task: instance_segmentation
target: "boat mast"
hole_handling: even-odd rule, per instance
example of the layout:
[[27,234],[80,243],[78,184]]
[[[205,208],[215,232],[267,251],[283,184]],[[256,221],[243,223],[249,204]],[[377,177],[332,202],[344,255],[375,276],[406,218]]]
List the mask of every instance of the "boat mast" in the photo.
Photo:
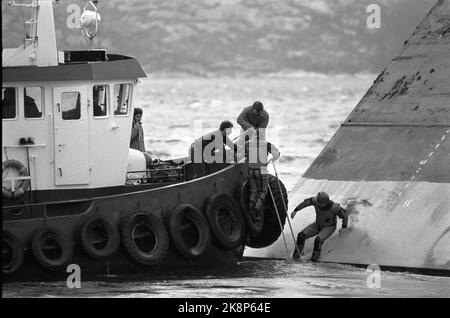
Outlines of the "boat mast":
[[33,0],[29,3],[18,3],[15,1],[9,1],[8,4],[13,7],[25,7],[31,9],[31,19],[25,22],[27,28],[25,38],[25,43],[16,49],[4,49],[2,53],[3,60],[2,67],[13,66],[26,66],[30,65],[39,66],[58,66],[58,55],[57,48],[55,27],[53,9],[53,0]]

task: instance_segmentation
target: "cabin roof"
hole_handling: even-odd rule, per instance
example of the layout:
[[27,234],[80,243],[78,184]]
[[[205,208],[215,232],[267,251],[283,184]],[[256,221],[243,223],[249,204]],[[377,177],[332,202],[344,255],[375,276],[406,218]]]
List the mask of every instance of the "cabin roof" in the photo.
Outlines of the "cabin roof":
[[48,82],[59,81],[78,81],[107,80],[130,79],[145,78],[146,74],[136,59],[125,56],[112,54],[108,56],[108,61],[104,61],[91,63],[84,63],[62,64],[56,66],[40,67],[34,66],[2,67],[3,82],[27,82],[44,81]]

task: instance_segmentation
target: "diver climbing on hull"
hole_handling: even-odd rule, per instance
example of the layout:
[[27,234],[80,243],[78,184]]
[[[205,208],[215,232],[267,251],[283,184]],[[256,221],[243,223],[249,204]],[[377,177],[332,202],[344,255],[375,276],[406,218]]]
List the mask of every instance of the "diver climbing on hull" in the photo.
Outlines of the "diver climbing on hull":
[[291,218],[293,219],[299,211],[307,207],[312,206],[315,208],[316,218],[315,222],[309,225],[299,233],[296,242],[297,248],[292,256],[294,260],[299,260],[304,247],[305,242],[307,239],[315,236],[313,253],[311,259],[314,262],[319,260],[322,247],[326,240],[336,231],[337,221],[337,217],[342,218],[342,227],[338,233],[342,234],[346,231],[348,223],[347,211],[338,204],[332,201],[327,193],[321,192],[315,197],[306,199],[296,207],[291,214]]

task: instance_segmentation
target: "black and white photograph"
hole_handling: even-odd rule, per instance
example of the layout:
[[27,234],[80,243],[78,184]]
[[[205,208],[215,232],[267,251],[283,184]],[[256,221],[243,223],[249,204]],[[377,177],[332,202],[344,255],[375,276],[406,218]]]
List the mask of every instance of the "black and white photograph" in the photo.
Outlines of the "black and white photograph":
[[450,298],[450,0],[15,0],[2,2],[2,298],[132,298],[159,299],[167,314],[196,314],[203,316],[240,313],[281,314],[278,300],[293,301],[309,298]]

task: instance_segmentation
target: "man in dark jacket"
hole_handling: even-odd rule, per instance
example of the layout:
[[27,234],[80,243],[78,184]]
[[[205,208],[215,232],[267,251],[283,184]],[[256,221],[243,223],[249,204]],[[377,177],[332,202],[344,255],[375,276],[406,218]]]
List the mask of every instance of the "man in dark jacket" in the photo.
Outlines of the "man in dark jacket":
[[[298,211],[310,206],[314,206],[316,214],[316,221],[309,225],[298,234],[297,243],[298,251],[302,252],[306,239],[310,238],[317,235],[317,236],[314,242],[314,248],[311,260],[316,261],[319,259],[322,246],[327,239],[335,232],[337,224],[337,216],[342,219],[342,228],[339,233],[341,234],[342,229],[346,229],[348,224],[348,217],[346,212],[339,204],[331,201],[327,193],[321,192],[315,197],[309,198],[298,205],[291,214],[291,218],[294,218]],[[296,260],[300,258],[296,248],[293,257]]]
[[141,151],[142,153],[146,152],[144,140],[144,134],[141,119],[142,121],[143,111],[141,108],[137,107],[134,110],[131,137],[130,144],[130,148]]
[[[229,136],[232,132],[233,125],[230,121],[226,120],[221,123],[221,124],[218,130],[216,130],[198,138],[192,143],[189,149],[189,153],[194,171],[194,178],[198,178],[203,176],[208,173],[208,164],[217,163],[229,163],[233,161],[234,157],[227,153],[226,146],[233,150],[232,154],[235,154],[237,150],[237,145],[230,140]],[[231,156],[231,158],[227,158],[227,154]]]
[[237,122],[242,128],[245,131],[252,128],[256,130],[261,128],[265,129],[268,127],[269,119],[269,114],[265,111],[262,103],[257,101],[251,106],[245,108],[237,118]]

